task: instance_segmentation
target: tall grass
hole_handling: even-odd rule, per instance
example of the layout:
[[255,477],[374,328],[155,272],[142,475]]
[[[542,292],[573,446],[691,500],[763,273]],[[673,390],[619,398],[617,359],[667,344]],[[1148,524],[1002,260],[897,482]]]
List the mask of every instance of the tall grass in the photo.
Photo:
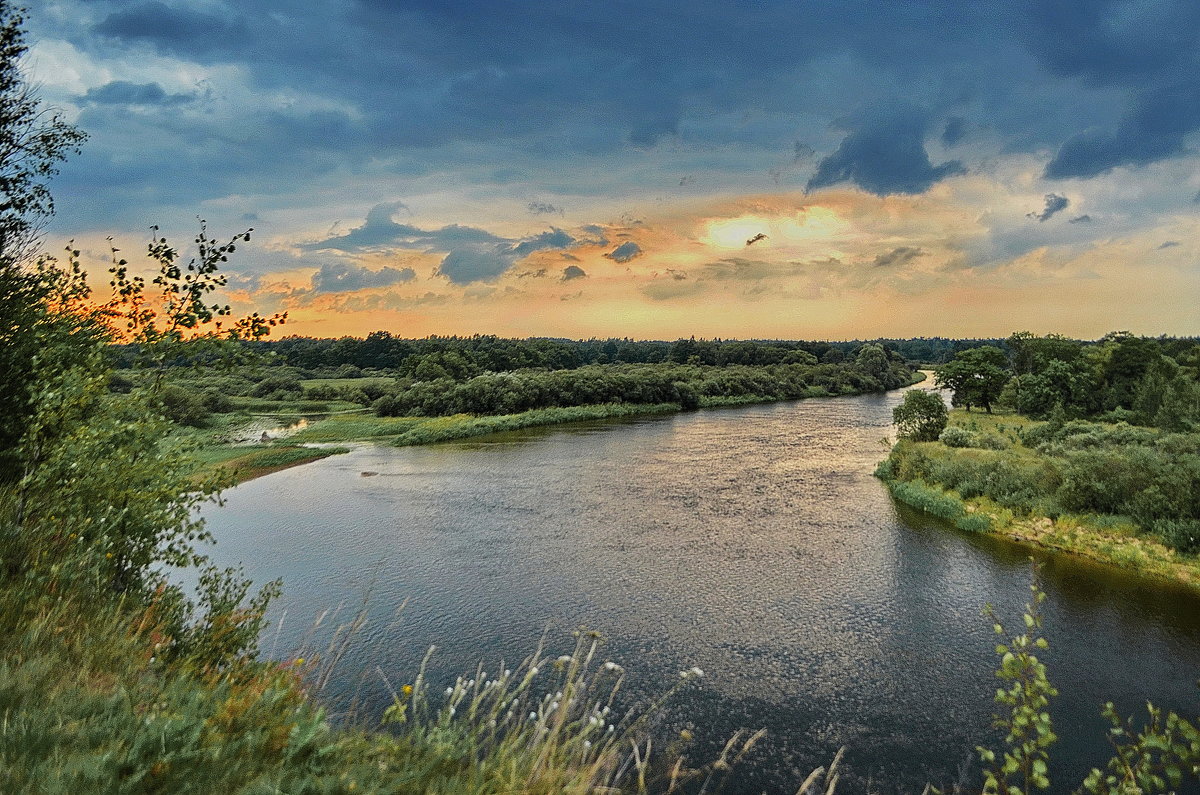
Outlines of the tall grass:
[[280,664],[243,657],[230,664],[211,665],[197,657],[175,656],[154,611],[120,598],[105,602],[47,596],[19,599],[15,588],[0,592],[0,791],[17,793],[132,792],[320,793],[324,792],[523,793],[670,792],[689,782],[713,782],[751,750],[762,733],[735,735],[719,758],[693,768],[679,755],[657,750],[649,728],[667,699],[702,676],[698,668],[682,672],[675,685],[638,712],[623,711],[618,702],[626,676],[621,666],[601,656],[601,641],[594,633],[578,632],[571,654],[547,655],[542,645],[520,665],[488,671],[481,666],[443,690],[427,681],[424,663],[415,674],[375,669],[393,695],[380,726],[337,726],[311,694],[319,691],[361,620],[352,620],[322,660],[302,657]]

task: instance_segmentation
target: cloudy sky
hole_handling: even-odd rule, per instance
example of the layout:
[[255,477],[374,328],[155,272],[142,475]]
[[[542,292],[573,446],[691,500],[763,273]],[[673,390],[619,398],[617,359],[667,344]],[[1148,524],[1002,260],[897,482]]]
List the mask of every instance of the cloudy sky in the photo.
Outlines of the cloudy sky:
[[291,312],[290,334],[465,333],[568,336],[841,338],[920,335],[993,336],[1021,329],[1094,337],[1118,328],[1146,334],[1200,334],[1200,4],[1192,0],[834,3],[771,0],[444,2],[417,0],[43,0],[31,9],[29,72],[42,94],[92,136],[53,184],[59,207],[49,244],[69,239],[101,258],[111,235],[127,254],[144,246],[152,223],[183,243],[203,216],[217,235],[256,229],[230,266],[232,298],[240,308]]

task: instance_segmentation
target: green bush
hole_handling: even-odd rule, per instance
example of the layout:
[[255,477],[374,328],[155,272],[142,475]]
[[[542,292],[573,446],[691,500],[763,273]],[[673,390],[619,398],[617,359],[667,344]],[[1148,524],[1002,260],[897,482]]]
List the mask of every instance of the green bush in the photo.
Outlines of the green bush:
[[215,413],[228,413],[234,411],[235,407],[233,402],[228,395],[213,388],[208,388],[200,391],[200,398],[205,408],[209,411]]
[[1003,450],[1010,447],[1009,443],[1002,435],[991,433],[980,435],[976,440],[974,446],[981,449],[996,450]]
[[949,447],[959,448],[963,448],[976,446],[978,439],[975,434],[959,426],[949,426],[944,429],[938,437],[938,441]]
[[977,513],[960,516],[955,522],[955,526],[959,529],[970,532],[977,532],[984,533],[989,532],[992,528],[992,522],[987,516]]
[[902,404],[893,409],[893,421],[897,427],[900,437],[917,441],[935,441],[946,427],[948,417],[948,411],[942,398],[934,393],[917,389],[906,391]]
[[274,375],[265,378],[255,385],[251,391],[249,396],[273,400],[293,400],[301,398],[304,390],[298,379],[293,376],[285,375]]
[[1200,520],[1194,519],[1161,519],[1154,522],[1151,526],[1152,532],[1161,539],[1163,543],[1179,552],[1187,554],[1194,554],[1200,551]]
[[201,396],[193,391],[174,384],[168,384],[161,389],[159,399],[164,415],[174,423],[200,428],[212,413]]

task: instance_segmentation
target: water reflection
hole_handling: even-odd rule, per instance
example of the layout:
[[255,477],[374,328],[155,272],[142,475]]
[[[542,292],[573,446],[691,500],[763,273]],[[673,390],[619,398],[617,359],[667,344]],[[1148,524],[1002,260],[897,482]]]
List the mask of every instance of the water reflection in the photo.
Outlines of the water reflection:
[[[882,455],[898,393],[594,423],[424,448],[366,448],[245,484],[230,492],[226,506],[207,513],[221,562],[243,560],[260,581],[283,575],[287,590],[274,616],[287,612],[279,648],[295,643],[318,610],[358,598],[370,586],[372,619],[339,686],[343,694],[358,688],[368,704],[385,702],[383,687],[359,676],[379,665],[399,680],[412,674],[429,644],[439,645],[432,674],[451,678],[483,659],[520,659],[549,625],[552,641],[583,624],[611,638],[608,653],[629,668],[640,698],[666,688],[679,670],[696,664],[709,673],[702,687],[677,703],[667,725],[690,724],[712,743],[696,753],[712,753],[735,728],[767,726],[771,735],[746,770],[748,791],[783,789],[849,743],[848,762],[856,776],[919,791],[926,780],[951,782],[974,746],[986,738],[992,705],[993,636],[979,612],[986,601],[1016,619],[1028,594],[1028,552],[1000,539],[963,534],[896,505],[870,473]],[[1065,738],[1055,759],[1060,772],[1074,779],[1107,757],[1097,708],[1105,696],[1136,708],[1146,699],[1186,709],[1195,702],[1192,678],[1200,665],[1200,602],[1190,593],[1150,586],[1137,578],[1062,556],[1044,555],[1053,679],[1063,692],[1055,711]],[[393,611],[406,598],[409,603],[397,624]]]

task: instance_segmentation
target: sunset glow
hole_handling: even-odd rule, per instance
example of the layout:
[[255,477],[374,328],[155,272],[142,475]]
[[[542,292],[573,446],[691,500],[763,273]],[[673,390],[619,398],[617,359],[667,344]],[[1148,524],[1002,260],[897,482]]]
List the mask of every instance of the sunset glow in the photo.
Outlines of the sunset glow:
[[781,2],[734,8],[705,2],[686,21],[651,3],[632,15],[604,5],[544,14],[528,7],[502,15],[419,3],[406,10],[364,2],[290,10],[272,2],[128,4],[53,0],[30,17],[34,44],[27,68],[45,96],[92,137],[53,185],[58,210],[49,245],[75,240],[99,268],[111,234],[125,252],[139,250],[153,223],[178,242],[191,239],[199,215],[220,235],[255,227],[255,239],[230,262],[231,296],[239,310],[289,311],[293,334],[363,334],[380,327],[401,334],[830,336],[1006,334],[1018,326],[1090,337],[1119,327],[1146,334],[1198,332],[1200,158],[1195,149],[1200,123],[1173,75],[1200,75],[1194,47],[1156,47],[1155,60],[1130,43],[1161,29],[1163,42],[1188,24],[1146,8],[1117,16],[1083,5],[1060,18],[946,8],[961,24],[942,30],[901,9],[847,11],[814,27]]

